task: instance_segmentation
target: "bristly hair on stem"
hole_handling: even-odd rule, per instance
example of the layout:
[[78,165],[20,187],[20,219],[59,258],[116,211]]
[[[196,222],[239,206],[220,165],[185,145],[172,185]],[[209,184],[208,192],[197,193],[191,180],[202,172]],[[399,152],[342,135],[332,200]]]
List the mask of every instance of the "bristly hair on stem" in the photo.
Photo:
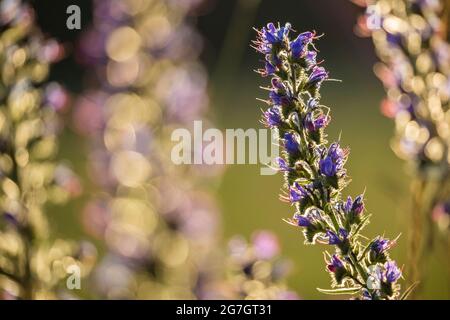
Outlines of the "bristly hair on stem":
[[296,208],[293,218],[286,220],[292,225],[301,229],[304,235],[306,244],[326,244],[335,248],[334,254],[325,253],[326,269],[332,277],[332,289],[319,289],[322,293],[355,295],[359,299],[390,299],[407,298],[400,295],[400,286],[397,282],[403,273],[394,261],[389,258],[388,251],[396,242],[378,236],[365,242],[361,232],[368,223],[369,216],[364,211],[364,195],[344,198],[343,191],[349,181],[345,167],[350,149],[340,147],[339,142],[327,143],[325,130],[331,119],[328,108],[320,104],[320,89],[323,82],[329,80],[329,72],[317,63],[317,51],[313,43],[318,37],[315,32],[304,32],[291,39],[290,34],[294,31],[288,22],[283,26],[270,23],[257,32],[257,38],[253,43],[253,47],[264,56],[264,67],[256,71],[263,76],[272,78],[267,110],[263,112],[263,124],[277,132],[279,143],[282,148],[282,156],[277,159],[278,170],[284,174],[285,182],[286,199]]

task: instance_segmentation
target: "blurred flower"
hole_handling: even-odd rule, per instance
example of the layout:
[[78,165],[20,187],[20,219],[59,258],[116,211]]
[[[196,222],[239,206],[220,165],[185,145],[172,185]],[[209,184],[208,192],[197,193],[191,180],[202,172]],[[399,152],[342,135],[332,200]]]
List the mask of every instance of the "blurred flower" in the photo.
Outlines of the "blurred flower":
[[69,101],[66,91],[57,83],[46,83],[51,65],[62,57],[64,53],[63,47],[54,40],[46,39],[35,24],[33,9],[22,0],[5,0],[0,3],[0,23],[1,27],[0,42],[1,97],[0,120],[0,138],[1,152],[0,156],[1,186],[0,197],[2,217],[7,224],[2,223],[0,233],[0,295],[6,299],[54,299],[64,297],[64,291],[58,288],[68,275],[72,266],[80,268],[82,277],[87,275],[95,261],[96,249],[84,243],[77,244],[65,239],[55,239],[50,230],[45,208],[50,202],[61,203],[81,192],[81,186],[75,174],[66,166],[56,163],[55,158],[58,146],[58,136],[62,127],[57,113],[65,109]]
[[279,245],[278,240],[275,235],[267,231],[261,231],[254,234],[252,240],[256,257],[259,259],[267,260],[279,254],[280,249]]
[[[366,4],[371,8],[367,13],[367,20],[358,27],[368,29],[359,33],[371,35],[378,55],[382,61],[375,66],[375,72],[385,86],[388,96],[382,103],[382,110],[385,115],[395,119],[396,131],[393,147],[397,155],[412,162],[421,173],[429,177],[435,176],[436,170],[440,176],[447,176],[450,168],[450,158],[449,154],[450,134],[447,129],[450,115],[449,107],[450,89],[449,83],[450,67],[450,47],[445,38],[445,18],[444,1],[400,0],[367,0]],[[380,22],[379,28],[368,28],[367,21],[376,17]],[[378,16],[372,17],[375,9]]]
[[253,234],[251,243],[249,243],[241,237],[235,237],[230,240],[229,245],[228,272],[228,276],[222,291],[222,298],[245,299],[295,300],[299,298],[296,293],[287,289],[285,282],[285,278],[289,271],[290,262],[281,259],[279,255],[280,251],[278,240],[274,234],[268,231],[258,231]]
[[[364,36],[371,36],[378,56],[381,61],[375,65],[374,71],[385,87],[386,97],[381,104],[382,113],[395,121],[395,134],[391,144],[395,154],[406,161],[414,170],[415,179],[420,183],[412,183],[412,189],[414,203],[412,207],[411,230],[411,237],[408,268],[407,272],[410,283],[421,282],[422,250],[431,250],[430,246],[421,245],[422,242],[433,243],[434,232],[429,232],[426,239],[422,228],[423,224],[432,222],[431,215],[435,204],[445,201],[448,197],[450,166],[450,48],[447,35],[449,2],[442,0],[366,0],[359,4],[367,8],[364,16],[359,19],[357,33]],[[430,185],[435,190],[423,196],[422,188],[428,190]],[[425,212],[429,215],[424,222],[421,212]],[[445,219],[440,221],[440,227]]]
[[206,73],[198,58],[202,41],[187,15],[200,1],[152,1],[144,6],[131,1],[95,0],[93,25],[80,42],[78,60],[92,68],[90,89],[78,101],[74,119],[75,128],[82,134],[88,135],[91,144],[90,169],[91,175],[101,193],[87,204],[82,217],[87,231],[104,241],[108,254],[95,272],[95,284],[100,296],[108,298],[169,299],[199,299],[216,295],[213,290],[219,221],[216,205],[208,193],[198,186],[199,177],[205,179],[212,169],[206,168],[174,166],[170,159],[170,131],[179,126],[190,128],[194,120],[207,120],[205,114],[209,103]]

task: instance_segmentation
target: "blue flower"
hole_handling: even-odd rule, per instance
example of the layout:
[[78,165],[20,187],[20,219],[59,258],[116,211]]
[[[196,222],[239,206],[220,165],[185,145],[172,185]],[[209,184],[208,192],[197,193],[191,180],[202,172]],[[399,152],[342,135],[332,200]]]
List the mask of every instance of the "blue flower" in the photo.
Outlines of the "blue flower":
[[263,114],[263,121],[266,126],[272,128],[280,126],[283,122],[281,112],[279,108],[275,106],[266,110]]
[[284,145],[286,150],[290,155],[294,155],[298,153],[299,152],[299,148],[300,146],[297,138],[295,134],[289,132],[284,135]]
[[331,245],[335,245],[340,243],[340,239],[339,238],[333,231],[329,230],[326,233],[326,234],[329,239],[329,244]]
[[340,147],[338,143],[337,144],[336,142],[331,144],[328,151],[328,155],[331,157],[334,162],[338,163],[342,163],[344,159],[345,155],[345,154],[344,150]]
[[315,66],[313,69],[313,70],[309,77],[308,82],[308,87],[320,86],[320,85],[324,80],[328,79],[328,73],[323,67]]
[[266,62],[265,67],[264,75],[266,76],[271,75],[273,75],[276,71],[276,67],[271,64],[270,62]]
[[289,196],[290,194],[290,201],[291,203],[298,202],[304,199],[308,196],[308,191],[302,186],[297,182],[294,182],[294,185],[290,187]]
[[387,283],[393,283],[397,281],[401,276],[401,271],[398,267],[395,261],[389,261],[384,264],[385,270],[385,279]]
[[296,218],[298,226],[304,227],[308,227],[312,225],[312,224],[309,218],[301,215],[296,215]]
[[342,228],[339,229],[339,234],[342,239],[345,240],[347,239],[348,235],[348,234],[347,230],[346,230]]
[[272,23],[268,23],[267,28],[263,28],[263,38],[266,42],[270,44],[275,44],[282,40],[278,38],[278,31],[274,24]]
[[291,100],[290,96],[286,95],[286,92],[284,92],[276,90],[272,90],[269,95],[269,96],[271,100],[274,105],[279,105],[283,106],[288,105],[290,104]]
[[337,143],[330,144],[330,146],[326,157],[320,160],[319,165],[320,171],[324,176],[332,177],[336,175],[338,171],[342,169],[344,164],[345,160],[346,153],[340,147]]
[[381,237],[378,237],[378,238],[374,240],[370,247],[373,252],[377,254],[381,254],[383,253],[388,249],[390,245],[390,241]]
[[317,56],[317,52],[315,51],[308,51],[305,56],[305,60],[307,68],[309,69],[313,67],[317,64],[316,58]]
[[314,38],[314,33],[310,32],[305,32],[300,34],[297,38],[290,43],[290,47],[292,55],[293,58],[297,59],[303,57],[305,54],[308,46],[312,41]]
[[360,195],[356,197],[352,205],[351,211],[357,215],[361,214],[364,209],[363,195]]
[[291,29],[291,25],[287,22],[284,27],[277,27],[272,23],[267,23],[267,27],[263,28],[259,34],[259,40],[258,42],[260,51],[264,53],[270,53],[273,45],[277,45],[283,42],[283,41],[288,35]]
[[320,168],[320,172],[326,176],[331,177],[335,176],[337,172],[337,168],[331,157],[327,156],[327,157],[319,161],[321,162],[319,164]]
[[353,202],[352,197],[348,196],[347,201],[343,204],[343,208],[344,212],[348,214],[351,213],[358,215],[362,213],[364,209],[363,195],[362,195],[357,196]]
[[351,196],[348,196],[346,201],[343,205],[343,209],[346,214],[350,213],[353,205],[353,201]]
[[344,267],[343,263],[336,254],[333,254],[331,258],[331,260],[327,267],[329,271],[334,273],[340,269],[341,269]]
[[290,104],[292,100],[292,94],[290,90],[283,82],[278,80],[277,78],[273,78],[271,82],[272,86],[272,90],[270,91],[269,96],[271,100],[274,105],[281,105],[281,106]]
[[290,168],[285,160],[281,157],[277,157],[275,160],[277,163],[278,167],[280,171],[284,171],[285,172],[293,170]]
[[332,245],[340,245],[347,240],[348,234],[348,233],[345,229],[341,228],[339,230],[339,235],[338,235],[334,232],[330,230],[327,230],[326,234],[329,240],[329,244]]
[[326,126],[329,122],[329,117],[323,114],[319,115],[316,119],[314,119],[312,113],[308,113],[305,118],[304,123],[305,121],[305,126],[309,131],[314,132]]

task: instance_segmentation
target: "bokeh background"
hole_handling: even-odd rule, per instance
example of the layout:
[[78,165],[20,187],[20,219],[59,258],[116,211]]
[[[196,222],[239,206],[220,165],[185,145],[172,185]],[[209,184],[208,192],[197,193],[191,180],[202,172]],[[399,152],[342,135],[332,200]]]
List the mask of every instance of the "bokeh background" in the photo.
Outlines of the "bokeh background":
[[[353,30],[359,9],[347,0],[210,0],[198,8],[197,26],[204,38],[202,59],[208,71],[212,116],[218,128],[262,128],[259,122],[262,104],[256,98],[264,98],[265,92],[258,88],[266,83],[253,70],[259,67],[260,57],[249,45],[255,34],[251,27],[260,27],[270,21],[291,22],[297,31],[314,30],[325,36],[318,41],[319,55],[332,77],[343,82],[327,82],[322,89],[323,103],[331,107],[333,120],[329,129],[331,141],[341,136],[342,144],[350,146],[351,154],[347,167],[353,181],[347,190],[352,196],[365,191],[367,209],[373,216],[365,234],[370,237],[381,233],[392,239],[401,234],[398,245],[391,252],[401,266],[406,263],[410,203],[409,188],[410,176],[404,162],[397,158],[389,148],[394,123],[380,114],[379,105],[385,91],[371,70],[376,59],[370,39],[357,38]],[[280,236],[283,255],[293,261],[293,269],[289,277],[289,285],[304,299],[326,298],[315,289],[329,287],[329,276],[325,271],[322,251],[324,246],[304,246],[301,233],[281,220],[293,214],[290,207],[278,199],[282,182],[281,175],[260,176],[260,165],[231,165],[226,168],[222,179],[215,190],[222,214],[224,238],[239,234],[250,236],[256,229],[270,229]],[[63,235],[76,239],[84,239],[89,237],[83,232],[80,221],[80,212],[89,196],[90,187],[86,172],[86,156],[87,142],[74,133],[69,126],[64,135],[59,156],[63,159],[70,159],[75,171],[81,174],[85,194],[64,207],[52,207],[50,218],[56,231],[55,236]],[[91,1],[39,0],[33,2],[41,26],[45,32],[63,42],[69,49],[74,47],[84,28],[88,28],[91,17]],[[434,251],[429,254],[426,269],[427,278],[422,298],[448,299],[450,295],[449,262],[445,250],[438,242]],[[81,92],[85,71],[71,54],[52,69],[51,78],[62,82],[75,96]],[[65,29],[66,7],[71,4],[80,5],[82,13],[82,30],[69,30]]]

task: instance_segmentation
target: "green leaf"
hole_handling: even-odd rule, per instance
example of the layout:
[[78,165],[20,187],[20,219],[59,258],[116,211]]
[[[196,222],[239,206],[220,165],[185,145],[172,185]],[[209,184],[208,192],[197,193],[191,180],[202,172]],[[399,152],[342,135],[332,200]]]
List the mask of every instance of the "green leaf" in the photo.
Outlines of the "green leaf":
[[419,283],[418,281],[412,284],[412,285],[408,287],[400,297],[399,300],[406,300],[407,298],[411,293],[417,286]]
[[352,287],[350,288],[343,288],[331,289],[327,289],[315,288],[320,292],[326,294],[333,295],[350,294],[354,294],[358,293],[361,289],[361,287]]

